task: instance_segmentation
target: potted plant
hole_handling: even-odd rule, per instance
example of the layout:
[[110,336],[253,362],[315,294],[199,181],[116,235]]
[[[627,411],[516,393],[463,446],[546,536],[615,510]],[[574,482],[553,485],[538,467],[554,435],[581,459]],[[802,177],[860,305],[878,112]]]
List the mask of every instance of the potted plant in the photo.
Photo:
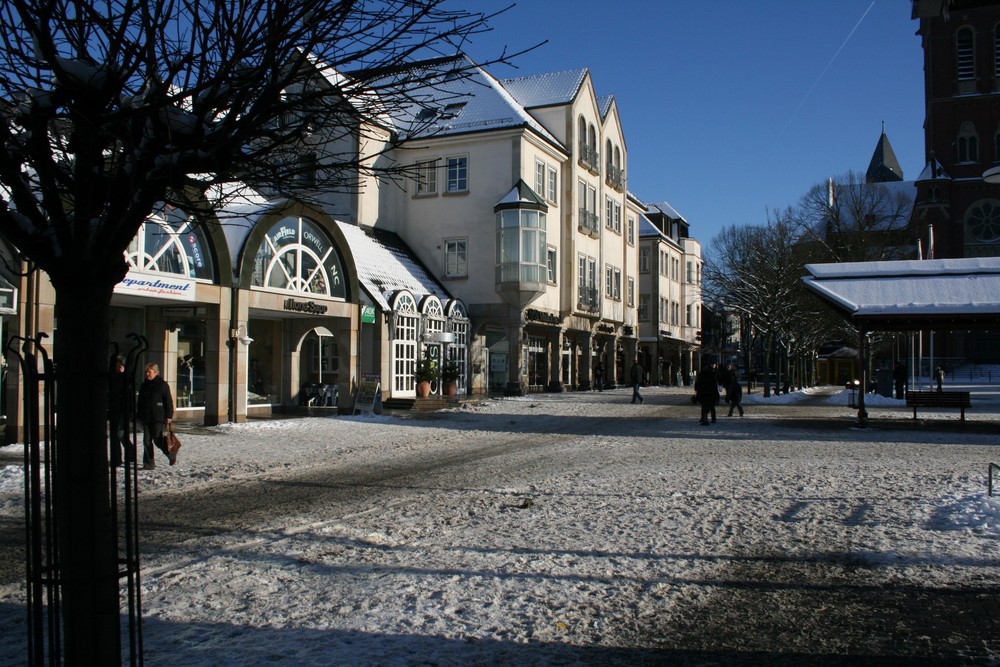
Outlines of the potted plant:
[[431,383],[439,379],[439,369],[436,361],[430,357],[429,353],[425,353],[425,357],[418,362],[414,374],[414,378],[417,385],[416,392],[419,397],[425,398],[430,395]]
[[454,396],[457,392],[457,383],[460,373],[460,368],[456,361],[452,359],[443,363],[440,370],[441,379],[444,393],[449,396]]

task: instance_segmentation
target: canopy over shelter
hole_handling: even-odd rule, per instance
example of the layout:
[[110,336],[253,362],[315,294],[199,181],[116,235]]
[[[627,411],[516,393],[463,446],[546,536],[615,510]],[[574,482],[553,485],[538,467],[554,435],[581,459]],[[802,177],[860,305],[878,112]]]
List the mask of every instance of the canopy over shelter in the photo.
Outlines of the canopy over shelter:
[[861,329],[866,331],[881,330],[900,331],[904,330],[1000,327],[1000,257],[812,264],[805,266],[810,275],[803,278],[806,287]]
[[[867,357],[866,332],[878,330],[899,331],[929,329],[976,328],[980,329],[1000,326],[1000,257],[928,260],[916,260],[805,265],[810,275],[803,278],[806,287],[853,323],[859,330],[859,361],[862,386],[867,386]],[[863,427],[867,419],[864,396],[861,391],[858,402],[858,425]]]

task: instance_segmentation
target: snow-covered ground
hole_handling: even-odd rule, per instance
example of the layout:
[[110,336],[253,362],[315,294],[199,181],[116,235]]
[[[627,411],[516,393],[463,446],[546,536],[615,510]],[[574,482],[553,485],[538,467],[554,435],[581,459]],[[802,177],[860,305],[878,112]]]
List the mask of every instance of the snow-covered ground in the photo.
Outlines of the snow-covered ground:
[[[974,385],[973,405],[963,426],[956,410],[927,411],[917,423],[901,401],[870,396],[871,428],[857,429],[843,390],[745,397],[746,417],[727,417],[722,405],[717,425],[702,427],[684,389],[646,388],[644,405],[631,404],[629,389],[478,401],[440,413],[263,420],[214,428],[188,427],[178,466],[139,472],[144,526],[142,584],[146,665],[495,665],[716,664],[901,659],[1000,660],[996,599],[1000,599],[1000,498],[987,497],[988,463],[1000,461],[1000,385]],[[24,664],[23,582],[0,582],[0,665]],[[0,521],[10,525],[22,518],[20,447],[0,448]],[[985,620],[964,616],[972,609],[985,609]]]

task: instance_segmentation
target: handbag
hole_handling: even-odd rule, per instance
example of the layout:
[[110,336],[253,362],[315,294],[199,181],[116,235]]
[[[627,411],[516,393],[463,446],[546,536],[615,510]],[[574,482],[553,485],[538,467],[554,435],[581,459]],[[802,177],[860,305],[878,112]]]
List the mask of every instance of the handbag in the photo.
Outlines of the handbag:
[[172,466],[176,464],[177,458],[177,453],[181,446],[181,442],[174,430],[172,422],[167,424],[167,429],[164,435],[165,443],[170,465]]

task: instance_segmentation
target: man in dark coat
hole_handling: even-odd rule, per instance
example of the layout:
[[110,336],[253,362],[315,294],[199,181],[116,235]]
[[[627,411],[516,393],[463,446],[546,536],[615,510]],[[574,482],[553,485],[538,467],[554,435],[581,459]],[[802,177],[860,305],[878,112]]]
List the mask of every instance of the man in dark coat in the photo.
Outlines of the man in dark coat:
[[644,369],[640,362],[637,359],[632,366],[630,372],[630,378],[633,388],[632,403],[638,401],[641,405],[644,401],[644,400],[640,393],[640,389],[645,373]]
[[129,439],[129,428],[130,416],[127,384],[126,380],[124,359],[120,356],[116,356],[112,362],[108,379],[108,416],[110,441],[109,452],[109,460],[112,466],[121,466],[123,461],[131,463],[134,459],[134,451]]
[[145,369],[145,379],[139,389],[137,405],[137,416],[143,425],[143,462],[142,469],[149,470],[155,468],[154,452],[153,448],[154,444],[167,456],[171,465],[176,464],[176,455],[170,456],[163,436],[165,424],[172,422],[174,406],[169,386],[160,376],[158,365],[150,362]]
[[711,423],[716,423],[716,405],[720,399],[716,366],[714,362],[708,367],[703,369],[698,373],[694,388],[696,397],[701,406],[701,425],[709,425],[709,414],[711,418]]

